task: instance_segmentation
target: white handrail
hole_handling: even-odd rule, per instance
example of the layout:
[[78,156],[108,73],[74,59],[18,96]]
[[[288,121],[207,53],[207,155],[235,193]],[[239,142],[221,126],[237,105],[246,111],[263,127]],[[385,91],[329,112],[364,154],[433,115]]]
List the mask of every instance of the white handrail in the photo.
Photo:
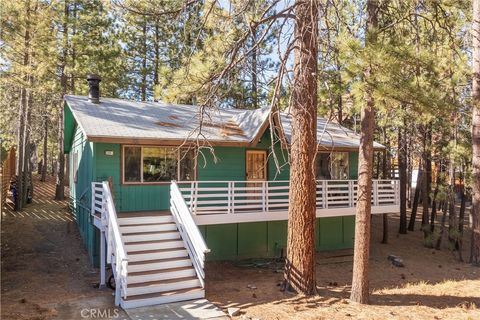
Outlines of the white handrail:
[[203,288],[204,286],[204,282],[205,276],[204,272],[205,254],[210,252],[198,228],[193,219],[190,211],[175,181],[172,181],[170,188],[170,198],[171,212],[174,218],[179,231],[197,274]]
[[[92,205],[95,205],[99,209],[99,205],[101,208],[101,217],[103,230],[105,231],[105,237],[107,248],[107,263],[111,263],[116,286],[115,302],[118,306],[120,303],[120,295],[125,299],[127,296],[128,257],[126,252],[125,245],[122,239],[119,227],[115,206],[108,182],[105,181],[101,183],[92,183]],[[97,199],[101,197],[101,202]]]

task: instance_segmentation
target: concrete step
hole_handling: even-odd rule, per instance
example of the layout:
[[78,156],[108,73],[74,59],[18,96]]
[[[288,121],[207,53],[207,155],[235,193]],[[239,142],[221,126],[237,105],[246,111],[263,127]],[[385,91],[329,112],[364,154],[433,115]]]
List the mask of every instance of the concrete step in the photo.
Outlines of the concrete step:
[[166,292],[157,293],[140,295],[131,296],[126,299],[121,299],[121,304],[122,308],[127,309],[147,306],[154,305],[162,304],[174,302],[185,301],[196,299],[200,299],[205,297],[205,293],[204,289],[200,288],[195,288],[193,289],[189,289],[177,290]]
[[153,281],[157,281],[174,279],[190,277],[195,277],[196,275],[195,269],[191,266],[186,267],[182,267],[166,269],[161,270],[157,270],[138,272],[129,272],[128,277],[128,285],[132,284]]
[[184,277],[186,278],[181,278],[165,280],[144,282],[132,284],[128,284],[127,289],[127,296],[131,296],[138,295],[154,293],[171,291],[184,289],[188,289],[201,287],[201,283],[197,277]]
[[131,233],[122,235],[122,237],[124,241],[124,243],[143,242],[148,241],[165,240],[174,239],[180,239],[180,236],[181,237],[179,232],[175,230],[176,231],[163,231],[153,232]]
[[141,242],[125,243],[125,247],[127,254],[131,252],[143,251],[148,250],[154,250],[174,248],[182,247],[184,245],[182,239],[170,239],[172,240],[167,240],[147,241]]
[[185,257],[177,258],[162,259],[154,260],[150,260],[142,262],[128,263],[128,272],[140,272],[157,270],[162,270],[174,268],[184,267],[188,267],[192,266],[192,262],[188,256]]
[[133,265],[137,262],[142,262],[163,259],[186,257],[188,256],[188,252],[182,245],[181,247],[173,248],[158,250],[153,250],[139,251],[132,253],[128,254],[129,261],[129,265]]

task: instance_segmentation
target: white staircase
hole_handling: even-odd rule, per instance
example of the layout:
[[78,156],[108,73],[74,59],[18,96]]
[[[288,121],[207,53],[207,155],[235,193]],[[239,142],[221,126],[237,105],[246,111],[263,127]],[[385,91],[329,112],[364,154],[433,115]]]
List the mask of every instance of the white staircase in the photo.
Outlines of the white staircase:
[[171,194],[171,210],[162,212],[140,212],[117,215],[113,199],[108,182],[92,183],[92,215],[94,219],[94,223],[101,231],[101,284],[105,285],[105,261],[111,264],[116,286],[115,303],[125,309],[174,302],[196,299],[205,298],[204,283],[204,267],[205,255],[209,251],[176,184],[172,181]]
[[125,245],[128,259],[127,276],[127,298],[121,298],[121,304],[123,308],[131,308],[180,301],[203,298],[205,293],[187,252],[180,234],[171,214],[153,215],[145,215],[134,217],[124,217],[120,213],[118,220],[122,239]]

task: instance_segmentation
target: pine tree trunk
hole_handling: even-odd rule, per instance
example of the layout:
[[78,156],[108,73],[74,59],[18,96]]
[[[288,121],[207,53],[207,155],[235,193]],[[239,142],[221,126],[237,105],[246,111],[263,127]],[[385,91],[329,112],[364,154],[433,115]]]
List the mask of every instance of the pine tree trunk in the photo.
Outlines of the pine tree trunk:
[[[256,48],[252,50],[251,65],[251,70],[252,92],[252,108],[257,110],[258,106],[258,90],[257,69],[257,48]],[[257,41],[256,29],[252,30],[253,36],[253,44],[254,46]]]
[[[365,94],[365,103],[361,111],[361,124],[358,171],[358,198],[356,206],[355,235],[353,267],[352,286],[350,299],[355,302],[364,304],[369,302],[369,280],[368,276],[369,266],[370,235],[371,227],[371,202],[372,182],[373,160],[373,140],[375,121],[375,110],[373,92],[373,88],[368,84]],[[367,7],[366,46],[375,45],[378,22],[378,4],[376,0],[367,0]],[[364,77],[367,83],[373,76],[371,67],[367,67],[364,73]]]
[[398,129],[398,163],[400,190],[400,217],[399,234],[407,234],[407,201],[406,197],[407,177],[407,170],[406,157],[407,149],[406,140],[406,136],[404,133],[405,129],[400,127]]
[[463,252],[462,254],[463,246],[464,222],[465,218],[466,201],[466,197],[465,190],[462,186],[461,197],[461,203],[459,213],[458,234],[458,238],[456,239],[456,243],[455,247],[456,249],[459,253],[459,260],[463,262]]
[[[28,196],[33,194],[32,167],[31,161],[33,152],[32,144],[30,140],[31,134],[31,116],[33,103],[33,99],[32,88],[34,88],[33,76],[30,74],[28,77],[29,88],[27,91],[27,99],[25,119],[24,136],[24,160],[23,185],[22,192],[21,196],[23,204],[27,204]],[[32,53],[29,59],[33,58]],[[34,8],[36,9],[36,5]]]
[[430,232],[433,233],[435,229],[435,225],[437,206],[437,196],[439,191],[439,187],[441,182],[440,173],[441,164],[440,163],[437,167],[435,188],[432,200],[432,205],[430,219]]
[[441,208],[442,206],[442,216],[440,230],[439,234],[435,248],[436,250],[440,250],[442,238],[445,231],[445,227],[447,215],[448,199],[447,199],[442,203]]
[[472,231],[471,248],[470,263],[478,265],[480,264],[480,0],[473,0],[473,18],[472,29],[473,55],[472,53],[473,61],[472,98],[473,115],[472,118],[472,136],[473,156],[472,165],[473,169],[472,206]]
[[417,180],[415,188],[414,197],[411,212],[411,214],[408,227],[408,231],[414,231],[415,223],[419,200],[420,196],[420,192],[421,186],[423,182],[423,172],[421,163],[420,162],[417,176]]
[[[158,17],[155,21],[154,36],[154,69],[154,93],[156,89],[156,88],[159,84],[159,78],[160,56],[160,36],[159,21]],[[154,101],[155,101],[159,100],[154,97]]]
[[[411,155],[411,149],[408,136],[410,132],[409,131],[405,126],[404,134],[405,132],[405,136],[404,138],[407,146],[406,155],[407,177],[407,206],[410,210],[412,207],[412,173],[413,169]],[[404,118],[404,124],[406,127],[406,121]]]
[[41,181],[44,182],[46,181],[47,168],[47,164],[48,144],[48,120],[47,116],[45,116],[44,123],[44,130],[43,149],[42,167],[41,176]]
[[64,200],[65,196],[64,194],[65,184],[64,175],[65,177],[65,168],[64,145],[64,125],[63,102],[63,98],[67,91],[67,77],[65,73],[68,51],[68,33],[69,5],[68,1],[65,1],[64,10],[63,35],[61,65],[61,76],[62,100],[59,105],[58,124],[57,146],[58,148],[56,188],[55,191],[55,200]]
[[291,164],[290,175],[289,205],[287,251],[287,257],[284,275],[287,289],[291,289],[309,295],[316,293],[315,270],[315,232],[316,210],[316,185],[314,163],[317,147],[317,68],[318,4],[315,0],[299,3],[295,10],[295,29],[296,45],[294,51],[294,80],[291,104],[292,122]]
[[143,39],[142,46],[143,44],[142,53],[142,61],[141,80],[141,101],[146,101],[147,85],[147,22],[145,18],[142,31]]
[[424,238],[428,237],[430,233],[429,218],[429,199],[431,187],[431,141],[432,137],[431,132],[431,126],[430,124],[424,127],[424,146],[422,155],[423,171],[424,175],[422,186],[422,220],[421,229],[424,233]]
[[[25,85],[29,80],[28,75],[24,75],[24,84],[20,90],[20,100],[18,121],[17,142],[17,158],[16,169],[17,175],[16,188],[17,196],[15,200],[15,210],[21,211],[23,204],[23,196],[25,188],[24,182],[25,178],[25,135],[26,119],[28,111],[28,91]],[[23,65],[26,69],[30,62],[30,42],[31,38],[30,31],[30,23],[31,11],[29,2],[27,2],[25,27],[24,38]]]
[[454,247],[456,242],[455,235],[457,229],[456,227],[456,223],[455,200],[455,168],[453,162],[454,161],[451,161],[450,166],[450,178],[449,195],[450,199],[449,206],[449,216],[448,239],[450,243],[452,250]]
[[[72,38],[76,37],[77,29],[77,1],[79,0],[74,0],[72,4],[71,14],[72,16]],[[76,64],[76,60],[77,56],[75,43],[76,42],[72,41],[71,46],[71,61],[72,69],[75,70]],[[71,76],[70,82],[71,94],[76,94],[75,85],[75,76]],[[67,173],[70,170],[66,170]]]

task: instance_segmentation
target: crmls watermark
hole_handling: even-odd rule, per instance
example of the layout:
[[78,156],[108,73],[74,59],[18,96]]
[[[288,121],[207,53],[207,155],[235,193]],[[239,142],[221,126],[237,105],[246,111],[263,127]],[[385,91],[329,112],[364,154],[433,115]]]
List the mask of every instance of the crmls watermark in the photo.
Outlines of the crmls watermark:
[[113,319],[119,317],[119,310],[117,309],[111,309],[91,308],[92,309],[85,308],[80,311],[80,314],[83,319]]

